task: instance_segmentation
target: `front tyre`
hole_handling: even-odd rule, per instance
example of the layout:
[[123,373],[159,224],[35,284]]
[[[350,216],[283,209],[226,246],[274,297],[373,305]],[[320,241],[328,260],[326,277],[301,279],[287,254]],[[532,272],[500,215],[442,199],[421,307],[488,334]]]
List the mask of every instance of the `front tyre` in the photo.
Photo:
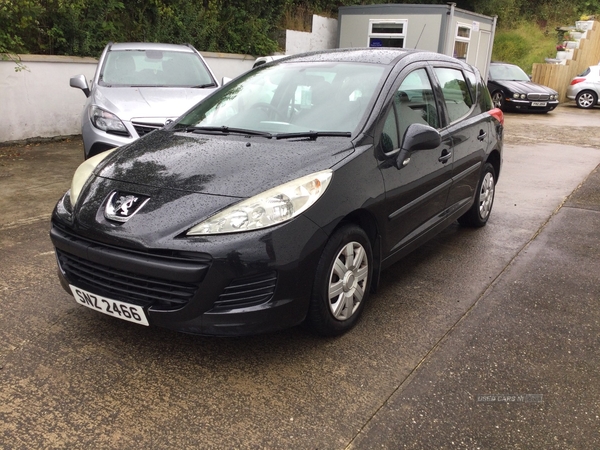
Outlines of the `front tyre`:
[[356,225],[346,225],[335,232],[326,244],[318,264],[308,315],[308,320],[313,329],[323,336],[334,336],[342,334],[354,326],[362,311],[369,294],[373,267],[373,256],[370,242],[364,231]]
[[462,226],[479,227],[485,226],[491,213],[495,194],[495,187],[496,177],[494,167],[489,163],[485,163],[478,187],[474,202],[471,208],[462,216],[457,220]]

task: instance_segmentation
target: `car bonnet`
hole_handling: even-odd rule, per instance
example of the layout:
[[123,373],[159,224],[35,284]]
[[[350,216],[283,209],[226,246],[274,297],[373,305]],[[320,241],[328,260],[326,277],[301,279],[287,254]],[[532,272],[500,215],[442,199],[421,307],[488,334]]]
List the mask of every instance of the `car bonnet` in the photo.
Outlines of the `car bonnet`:
[[523,81],[501,80],[495,80],[495,82],[505,87],[512,92],[525,93],[538,93],[557,94],[554,90],[545,86],[529,81]]
[[95,86],[93,103],[115,114],[122,120],[129,121],[138,117],[147,118],[177,118],[212,92],[215,89],[203,88],[153,87],[117,87]]
[[159,130],[122,148],[113,154],[97,171],[97,175],[103,178],[158,188],[241,198],[250,197],[271,188],[305,175],[330,168],[353,152],[350,138],[319,137],[316,141],[305,138],[276,140],[262,137],[226,136],[215,136],[190,133],[176,133],[164,130]]

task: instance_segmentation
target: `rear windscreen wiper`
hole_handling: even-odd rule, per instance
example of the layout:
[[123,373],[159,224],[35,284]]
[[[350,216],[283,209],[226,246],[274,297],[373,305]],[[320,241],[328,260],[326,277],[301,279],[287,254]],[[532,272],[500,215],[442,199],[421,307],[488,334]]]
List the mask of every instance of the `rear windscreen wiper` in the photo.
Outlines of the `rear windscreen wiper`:
[[276,139],[281,139],[300,138],[307,137],[311,139],[311,140],[315,140],[319,137],[351,137],[351,132],[346,132],[312,131],[308,131],[306,132],[282,133],[272,135]]

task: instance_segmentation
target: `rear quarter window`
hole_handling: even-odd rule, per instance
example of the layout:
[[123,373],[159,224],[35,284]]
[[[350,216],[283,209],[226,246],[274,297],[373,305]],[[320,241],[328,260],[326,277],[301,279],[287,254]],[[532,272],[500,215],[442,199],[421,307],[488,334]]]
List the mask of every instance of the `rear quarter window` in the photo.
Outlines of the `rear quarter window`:
[[476,75],[472,72],[468,71],[464,71],[465,76],[467,81],[467,85],[471,94],[474,103],[475,103],[477,98],[478,98],[477,93],[477,79]]
[[478,90],[480,94],[480,104],[482,111],[488,111],[494,108],[491,96],[485,82],[481,78],[478,84]]
[[438,79],[441,88],[450,122],[454,122],[468,114],[473,104],[472,96],[463,73],[461,70],[450,68],[435,67],[434,70]]

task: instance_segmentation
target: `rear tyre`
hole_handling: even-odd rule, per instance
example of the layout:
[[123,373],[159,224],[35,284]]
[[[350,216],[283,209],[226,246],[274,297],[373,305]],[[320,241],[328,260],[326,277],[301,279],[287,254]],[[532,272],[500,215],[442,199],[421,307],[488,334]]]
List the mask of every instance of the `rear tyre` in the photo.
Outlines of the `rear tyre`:
[[494,107],[504,110],[505,102],[504,98],[504,94],[500,91],[495,91],[492,95],[492,99]]
[[576,103],[579,108],[588,109],[593,108],[597,104],[598,98],[595,92],[589,91],[583,91],[578,93],[576,97]]
[[368,298],[371,284],[373,265],[373,256],[370,242],[364,231],[356,225],[346,225],[335,232],[326,244],[318,264],[308,315],[308,321],[311,327],[321,335],[334,336],[342,334],[354,326],[358,319]]
[[457,220],[462,226],[479,227],[485,226],[490,216],[493,204],[495,192],[495,185],[496,177],[494,167],[489,163],[485,163],[478,187],[474,202],[471,208],[462,216]]

